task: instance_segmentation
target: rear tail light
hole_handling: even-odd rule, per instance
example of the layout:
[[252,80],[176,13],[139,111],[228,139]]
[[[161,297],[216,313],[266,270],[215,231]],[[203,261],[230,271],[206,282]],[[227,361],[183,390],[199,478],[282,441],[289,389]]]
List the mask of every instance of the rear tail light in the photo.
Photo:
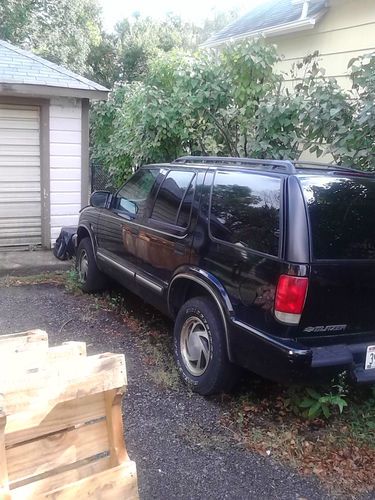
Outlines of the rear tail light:
[[296,325],[299,323],[305,303],[308,287],[308,277],[298,277],[286,275],[281,275],[278,282],[275,298],[275,316],[280,322],[292,325]]

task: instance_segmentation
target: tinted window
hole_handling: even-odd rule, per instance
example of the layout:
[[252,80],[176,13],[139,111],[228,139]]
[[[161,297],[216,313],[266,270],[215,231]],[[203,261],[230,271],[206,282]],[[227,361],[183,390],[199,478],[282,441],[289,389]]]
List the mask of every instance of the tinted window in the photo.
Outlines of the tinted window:
[[193,191],[194,191],[193,184],[194,172],[180,171],[170,171],[164,181],[159,190],[151,217],[155,220],[175,225],[177,224],[183,227],[187,227],[189,221]]
[[375,226],[374,222],[375,206],[375,179],[365,178],[341,178],[312,177],[300,179],[303,189],[308,208],[312,234],[313,254],[316,259],[375,259]]
[[280,179],[243,172],[218,172],[215,177],[212,198],[210,222],[210,229],[213,236],[224,241],[272,255],[278,255],[279,237],[280,184]]
[[133,215],[142,215],[145,209],[147,199],[151,191],[157,177],[159,173],[159,169],[141,169],[136,172],[121,189],[117,194],[114,208],[122,212],[129,213]]

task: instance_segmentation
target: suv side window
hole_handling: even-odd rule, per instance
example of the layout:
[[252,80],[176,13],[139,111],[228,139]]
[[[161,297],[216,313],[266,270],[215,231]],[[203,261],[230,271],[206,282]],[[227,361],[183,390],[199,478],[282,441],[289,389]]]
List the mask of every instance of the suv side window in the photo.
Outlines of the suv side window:
[[160,169],[140,169],[129,179],[116,195],[113,208],[119,212],[121,212],[135,216],[142,216],[145,211],[147,200],[155,183],[157,177],[159,173]]
[[216,172],[212,193],[210,221],[210,232],[213,237],[223,241],[271,255],[277,256],[279,252],[279,228],[280,196],[281,182],[279,178],[236,171],[232,172]]
[[161,222],[186,228],[189,222],[193,196],[194,194],[194,184],[195,172],[181,171],[170,171],[164,180],[159,189],[151,216],[152,219]]

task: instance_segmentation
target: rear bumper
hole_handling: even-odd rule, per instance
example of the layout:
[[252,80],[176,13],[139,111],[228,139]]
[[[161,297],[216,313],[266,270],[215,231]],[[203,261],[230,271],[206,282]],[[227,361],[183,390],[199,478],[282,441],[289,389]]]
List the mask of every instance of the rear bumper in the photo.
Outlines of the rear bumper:
[[337,367],[338,371],[348,371],[354,382],[359,383],[375,383],[375,369],[369,370],[364,370],[367,347],[368,347],[369,343],[359,343],[357,344],[344,344],[322,347],[317,347],[312,349],[313,355],[311,367],[314,371],[331,367]]
[[373,343],[341,344],[309,348],[290,339],[284,339],[259,332],[239,322],[232,321],[229,329],[230,349],[231,360],[235,363],[266,378],[282,383],[319,383],[329,380],[339,373],[346,371],[355,383],[375,383],[375,370],[364,370],[367,346],[375,343],[375,335]]

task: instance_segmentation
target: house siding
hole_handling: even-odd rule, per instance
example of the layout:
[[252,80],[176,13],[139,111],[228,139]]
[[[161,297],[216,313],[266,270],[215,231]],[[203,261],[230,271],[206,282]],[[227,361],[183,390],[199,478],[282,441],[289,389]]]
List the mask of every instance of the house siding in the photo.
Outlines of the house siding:
[[[348,75],[348,63],[352,58],[375,51],[375,0],[331,0],[329,3],[330,7],[327,13],[314,29],[308,31],[287,36],[271,38],[270,42],[276,44],[279,52],[285,59],[278,65],[278,69],[289,74],[293,64],[300,62],[305,56],[319,50],[319,63],[326,71],[326,76],[335,77],[343,88],[349,89],[351,85]],[[297,79],[289,78],[288,86],[293,87]],[[302,77],[302,73],[298,73],[297,80]]]
[[74,226],[78,224],[79,211],[81,207],[81,118],[81,99],[53,98],[50,102],[50,204],[51,245],[53,246],[62,226]]

